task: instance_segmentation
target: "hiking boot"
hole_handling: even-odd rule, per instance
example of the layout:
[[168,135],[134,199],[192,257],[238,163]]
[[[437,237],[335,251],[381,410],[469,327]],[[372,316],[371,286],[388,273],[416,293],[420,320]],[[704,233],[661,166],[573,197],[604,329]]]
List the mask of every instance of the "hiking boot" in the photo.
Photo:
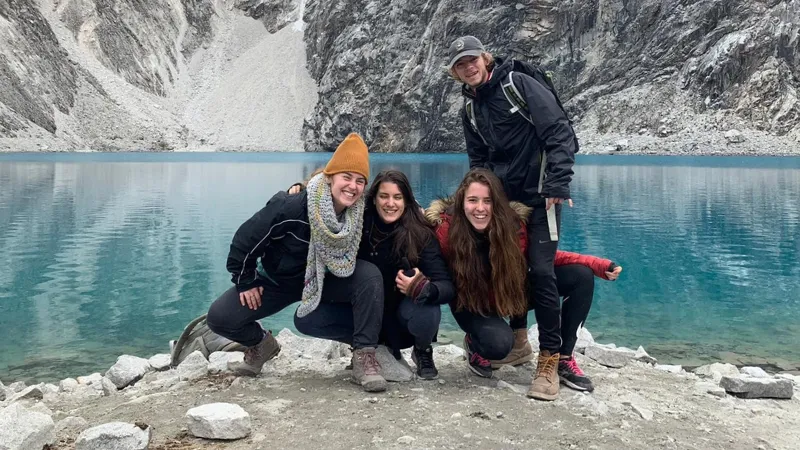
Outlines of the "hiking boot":
[[246,349],[244,353],[244,362],[235,364],[234,371],[242,375],[257,376],[261,371],[263,364],[278,355],[282,347],[273,336],[271,331],[265,333],[264,337],[259,344]]
[[560,354],[556,353],[551,354],[548,350],[541,350],[538,359],[535,375],[527,395],[528,397],[540,400],[552,401],[557,398],[559,390],[559,382],[558,369]]
[[415,364],[417,368],[416,373],[418,377],[428,380],[433,380],[438,378],[438,371],[434,364],[432,348],[430,345],[423,349],[419,349],[415,346],[412,352],[412,360]]
[[566,359],[560,359],[558,367],[558,375],[561,383],[573,389],[580,391],[586,391],[590,392],[594,390],[592,382],[579,367],[573,355]]
[[469,369],[478,376],[486,378],[491,378],[493,373],[490,361],[484,358],[476,352],[473,351],[471,347],[471,340],[468,335],[465,335],[464,342],[464,348],[468,362]]
[[521,329],[517,330],[514,330],[514,343],[511,351],[506,357],[500,360],[492,360],[491,365],[493,369],[498,369],[505,365],[517,366],[532,360],[534,355],[533,351],[528,339],[527,330],[525,329]]
[[387,382],[381,374],[381,366],[377,360],[374,347],[367,347],[354,350],[352,360],[353,364],[352,377],[352,381],[360,385],[368,392],[381,392],[387,390]]

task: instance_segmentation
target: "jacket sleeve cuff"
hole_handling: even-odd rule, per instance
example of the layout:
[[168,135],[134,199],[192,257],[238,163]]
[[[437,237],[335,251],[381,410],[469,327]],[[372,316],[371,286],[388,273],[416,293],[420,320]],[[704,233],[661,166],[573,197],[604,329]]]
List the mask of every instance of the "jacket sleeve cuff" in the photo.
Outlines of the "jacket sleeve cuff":
[[246,283],[236,284],[236,288],[239,293],[247,291],[253,288],[263,286],[264,284],[262,280],[258,278],[255,279],[255,280],[249,283]]

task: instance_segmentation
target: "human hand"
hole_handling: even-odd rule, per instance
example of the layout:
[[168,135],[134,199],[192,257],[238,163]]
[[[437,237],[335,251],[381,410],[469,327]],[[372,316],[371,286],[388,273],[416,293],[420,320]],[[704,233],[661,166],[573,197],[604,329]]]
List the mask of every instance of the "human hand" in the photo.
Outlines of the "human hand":
[[255,287],[243,292],[239,293],[240,302],[242,306],[247,306],[249,309],[254,310],[258,309],[261,306],[262,302],[261,296],[263,292],[263,287]]
[[559,205],[564,203],[566,199],[560,198],[547,198],[546,205],[546,210],[548,210],[554,205],[559,204]]
[[300,183],[296,183],[290,187],[288,191],[289,194],[296,194],[301,192],[303,187],[302,186]]
[[414,276],[408,277],[404,274],[402,270],[399,270],[395,280],[398,290],[405,295],[409,295],[408,292],[409,287],[412,285],[414,279],[421,275],[421,271],[417,268],[413,268]]
[[610,281],[615,281],[619,276],[622,270],[622,266],[616,265],[612,271],[607,271],[605,272],[606,278]]

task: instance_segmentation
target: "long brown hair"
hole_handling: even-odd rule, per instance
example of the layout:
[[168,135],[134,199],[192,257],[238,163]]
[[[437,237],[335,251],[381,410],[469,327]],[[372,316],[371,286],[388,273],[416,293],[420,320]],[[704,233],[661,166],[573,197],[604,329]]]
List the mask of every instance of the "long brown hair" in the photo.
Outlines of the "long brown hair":
[[[519,245],[520,218],[511,207],[503,190],[501,181],[490,170],[479,168],[468,172],[456,191],[454,201],[454,213],[449,231],[450,255],[450,264],[457,291],[457,310],[465,310],[482,315],[496,314],[502,316],[515,316],[527,313],[527,301],[525,287],[527,265]],[[464,204],[467,190],[472,183],[479,183],[489,187],[491,202],[491,218],[486,231],[489,242],[489,257],[490,267],[485,267],[484,258],[478,254],[475,232],[464,211]],[[490,283],[485,282],[488,274],[491,278]]]
[[411,265],[416,265],[424,248],[435,237],[429,224],[424,217],[411,188],[409,180],[403,172],[391,169],[380,172],[374,180],[366,196],[366,207],[365,216],[370,217],[374,220],[380,220],[375,203],[382,183],[394,183],[398,188],[403,196],[404,204],[404,211],[398,222],[398,226],[394,231],[392,256],[398,261],[403,257],[407,257]]

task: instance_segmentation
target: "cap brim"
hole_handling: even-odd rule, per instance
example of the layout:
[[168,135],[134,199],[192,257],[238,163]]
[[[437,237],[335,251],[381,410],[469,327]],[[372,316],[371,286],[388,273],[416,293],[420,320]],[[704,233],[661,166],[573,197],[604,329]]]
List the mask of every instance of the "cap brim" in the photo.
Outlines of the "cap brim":
[[450,62],[448,66],[448,70],[452,69],[452,68],[457,62],[461,58],[465,56],[479,56],[484,52],[481,50],[466,50],[457,54]]

